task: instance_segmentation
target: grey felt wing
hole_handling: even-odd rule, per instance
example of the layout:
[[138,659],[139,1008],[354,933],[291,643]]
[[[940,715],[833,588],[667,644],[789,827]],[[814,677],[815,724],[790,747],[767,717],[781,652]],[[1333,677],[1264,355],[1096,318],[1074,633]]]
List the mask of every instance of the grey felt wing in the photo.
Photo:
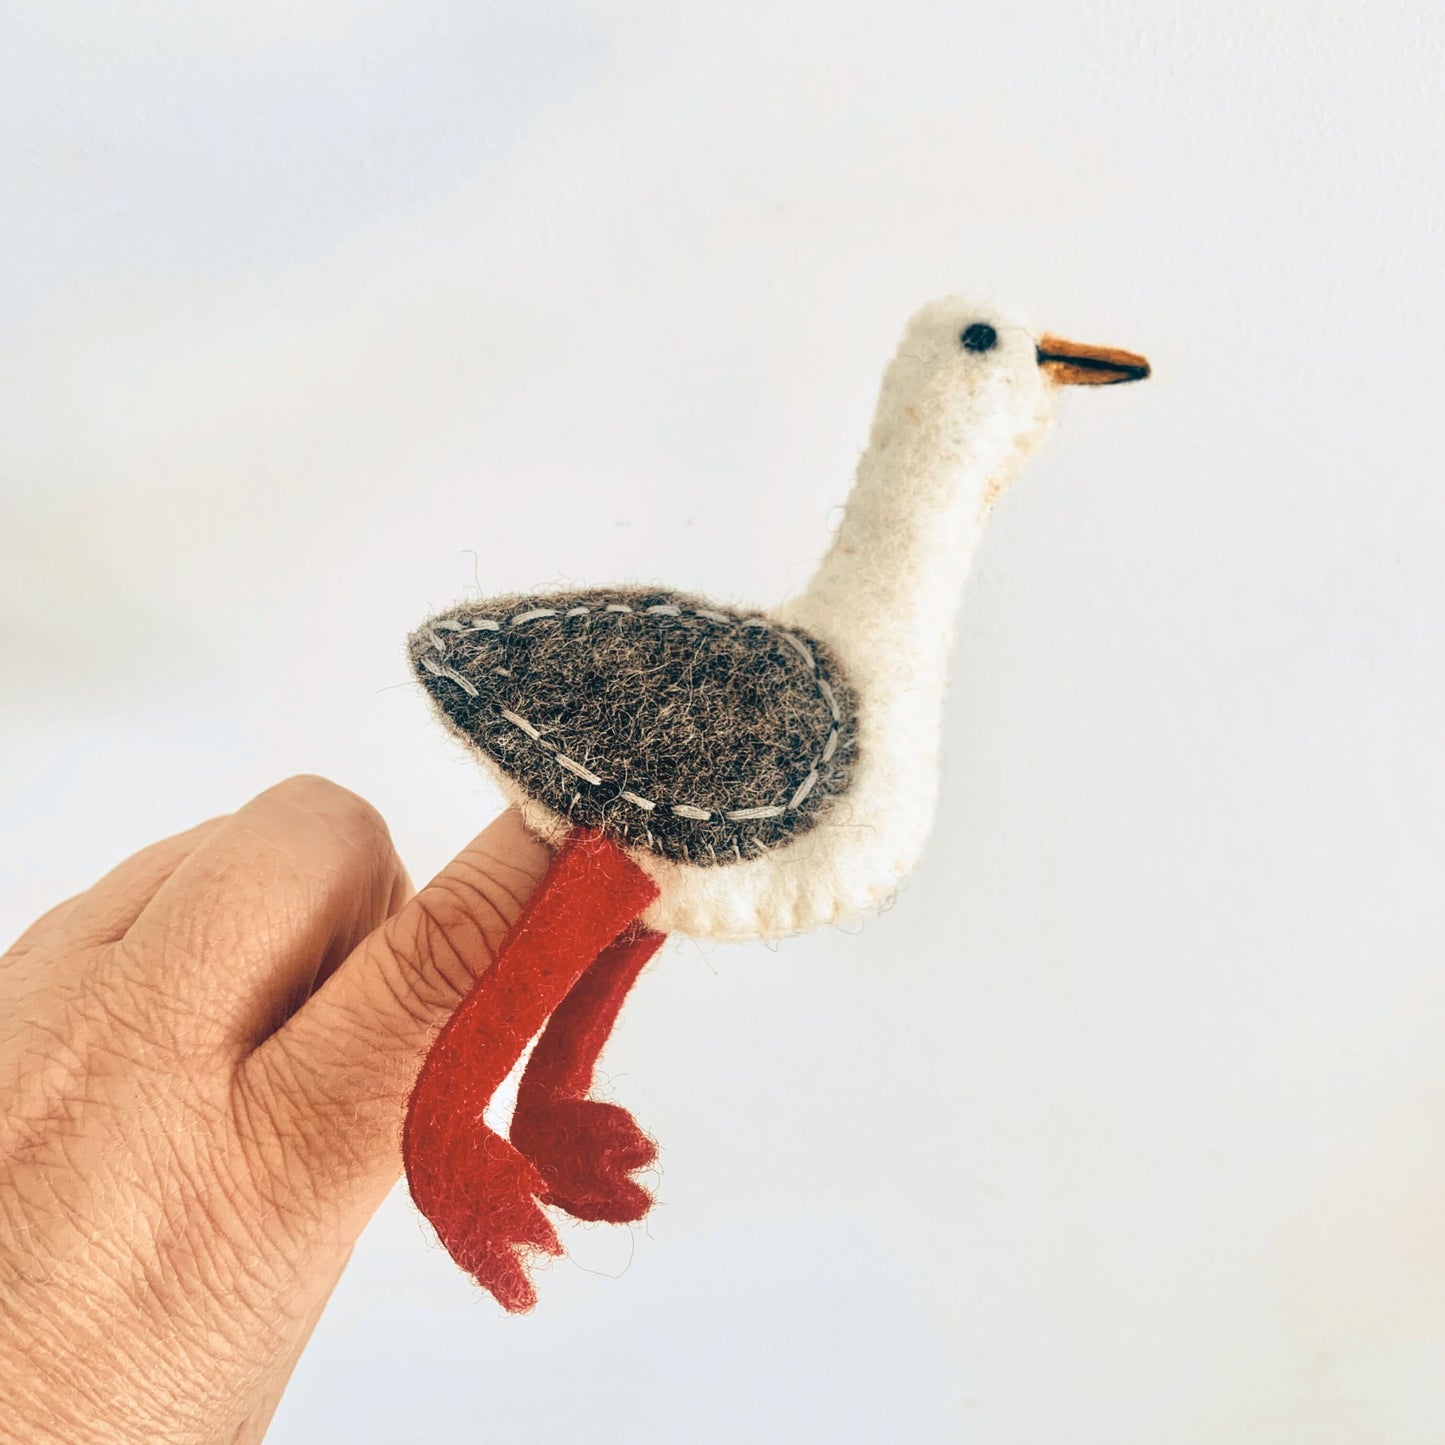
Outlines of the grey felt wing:
[[616,589],[511,597],[459,606],[430,619],[409,638],[413,667],[449,727],[529,795],[576,824],[603,830],[626,844],[694,865],[731,864],[759,854],[814,826],[827,801],[847,790],[856,746],[855,698],[834,659],[818,640],[760,617],[673,592]]

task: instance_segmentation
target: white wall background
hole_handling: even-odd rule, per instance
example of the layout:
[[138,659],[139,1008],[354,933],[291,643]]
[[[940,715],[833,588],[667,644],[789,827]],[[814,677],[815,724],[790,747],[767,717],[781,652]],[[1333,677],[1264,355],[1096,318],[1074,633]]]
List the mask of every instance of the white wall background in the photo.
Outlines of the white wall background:
[[424,612],[470,590],[646,578],[767,603],[807,576],[862,441],[879,369],[907,312],[934,293],[985,282],[1061,333],[1147,350],[1157,377],[1141,388],[1069,397],[1058,436],[996,517],[962,616],[942,818],[931,856],[890,913],[863,929],[766,948],[674,946],[641,985],[606,1061],[623,1097],[664,1143],[659,1206],[644,1228],[574,1230],[531,1319],[506,1319],[452,1269],[398,1192],[366,1235],[275,1422],[274,1441],[908,1442],[1418,1445],[1445,1440],[1445,640],[1440,9],[1426,0],[1122,0],[1012,4],[385,0],[49,3],[0,7],[1,923],[7,935],[122,854],[301,769],[328,773],[379,804],[418,876],[439,865],[494,811],[495,799],[406,685],[400,638]]

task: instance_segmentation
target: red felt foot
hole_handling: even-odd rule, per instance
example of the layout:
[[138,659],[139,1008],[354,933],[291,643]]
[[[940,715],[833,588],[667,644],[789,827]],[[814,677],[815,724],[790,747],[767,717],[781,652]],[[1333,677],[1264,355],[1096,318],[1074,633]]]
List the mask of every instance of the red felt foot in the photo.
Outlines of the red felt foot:
[[630,1176],[637,1170],[647,1167],[656,1158],[656,1144],[642,1131],[628,1111],[610,1103],[585,1098],[556,1100],[534,1107],[522,1120],[514,1120],[511,1134],[518,1147],[530,1157],[541,1174],[546,1202],[562,1209],[578,1220],[629,1223],[642,1219],[653,1205],[652,1193]]
[[454,1259],[511,1310],[527,1310],[536,1299],[525,1265],[529,1255],[561,1252],[555,1233],[537,1204],[547,1185],[539,1169],[483,1124],[483,1112],[528,1043],[588,965],[656,896],[655,884],[609,840],[579,831],[569,836],[493,962],[435,1040],[422,1067],[409,1102],[402,1152],[412,1196]]
[[510,1312],[530,1310],[537,1296],[526,1266],[530,1257],[561,1254],[558,1236],[537,1202],[545,1187],[537,1169],[506,1140],[480,1123],[463,1134],[454,1134],[435,1141],[427,1175],[434,1188],[428,1195],[426,1179],[412,1178],[413,1197],[432,1221],[452,1257]]
[[621,1223],[641,1219],[652,1205],[652,1195],[630,1175],[654,1161],[657,1147],[623,1107],[589,1098],[596,1063],[633,981],[664,940],[663,936],[634,926],[601,954],[555,1010],[532,1055],[522,1079],[510,1134],[515,1145],[534,1162],[546,1184],[545,1200],[580,1219]]

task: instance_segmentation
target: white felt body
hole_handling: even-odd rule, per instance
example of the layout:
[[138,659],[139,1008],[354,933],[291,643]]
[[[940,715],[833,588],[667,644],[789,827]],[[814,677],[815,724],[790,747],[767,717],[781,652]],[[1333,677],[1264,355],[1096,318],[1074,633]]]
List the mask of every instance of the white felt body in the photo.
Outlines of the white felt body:
[[[935,812],[946,672],[960,592],[992,505],[1048,428],[1052,392],[1039,371],[1033,334],[987,305],[952,297],[917,313],[885,378],[870,439],[834,543],[805,593],[767,615],[824,639],[846,671],[859,699],[859,737],[853,784],[813,829],[763,856],[731,865],[695,867],[636,850],[630,856],[658,883],[661,895],[644,919],[656,931],[726,939],[775,937],[859,917],[887,901],[921,855]],[[535,832],[559,838],[569,824],[498,774],[499,781]],[[999,342],[987,354],[972,356],[959,346],[960,330],[978,320],[995,326]]]

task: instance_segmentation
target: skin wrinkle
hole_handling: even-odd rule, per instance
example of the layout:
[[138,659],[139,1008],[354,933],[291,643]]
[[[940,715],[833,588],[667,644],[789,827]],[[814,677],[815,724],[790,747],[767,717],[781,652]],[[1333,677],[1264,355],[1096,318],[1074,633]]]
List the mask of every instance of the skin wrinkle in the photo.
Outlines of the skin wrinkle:
[[527,869],[486,846],[484,841],[480,841],[460,855],[457,862],[463,866],[475,866],[497,889],[505,894],[512,918],[520,911],[535,882],[535,876]]
[[[237,1172],[268,1209],[280,1213],[295,1184],[294,1156],[311,1142],[286,1111],[278,1107],[275,1096],[257,1088],[253,1075],[242,1069],[233,1079],[230,1094],[232,1116],[239,1126],[236,1131],[243,1168]],[[267,1079],[272,1079],[286,1069],[289,1061],[283,1055]],[[284,1148],[273,1158],[268,1151],[274,1140],[297,1146]]]
[[208,1350],[217,1353],[217,1340],[226,1336],[211,1327],[204,1300],[225,1292],[260,1319],[265,1317],[256,1307],[265,1303],[244,1287],[252,1272],[238,1268],[231,1249],[220,1247],[220,1241],[204,1229],[198,1229],[179,1203],[163,1207],[152,1241],[154,1254],[136,1252],[142,1289],[127,1289],[127,1296],[142,1298],[155,1325],[165,1324],[185,1339],[187,1325],[206,1336]]
[[[111,1253],[112,1266],[103,1276],[111,1282],[106,1290],[97,1291],[93,1284],[85,1290],[82,1297],[88,1300],[88,1318],[94,1318],[98,1313],[103,1324],[109,1317],[115,1299],[134,1301],[144,1310],[148,1296],[157,1292],[154,1278],[145,1280],[146,1288],[137,1290],[135,1281],[126,1279],[124,1267],[117,1267],[117,1261],[123,1266],[127,1262],[134,1268],[136,1258],[144,1259],[145,1255],[137,1256],[133,1251],[115,1251]],[[143,1211],[132,1216],[136,1227],[130,1231],[131,1240],[136,1240],[145,1231],[147,1214]],[[68,1140],[63,1138],[58,1142],[63,1157],[67,1158]],[[84,1168],[81,1160],[67,1159],[73,1169]],[[161,1360],[160,1374],[165,1374],[165,1361]]]
[[[274,1090],[259,1087],[256,1077],[244,1068],[233,1077],[230,1093],[232,1116],[240,1126],[236,1131],[245,1167],[244,1180],[267,1208],[279,1218],[295,1208],[293,1199],[307,1197],[306,1185],[315,1183],[303,1169],[301,1162],[326,1136],[325,1122],[329,1114],[341,1112],[337,1098],[328,1098],[313,1091],[310,1100],[312,1107],[304,1117],[280,1107]],[[293,1090],[303,1086],[290,1058],[283,1053],[265,1077],[267,1084],[289,1073]],[[258,1142],[284,1141],[295,1146],[265,1154]],[[314,1121],[311,1129],[304,1127],[307,1119]]]
[[[82,1059],[60,1029],[35,1020],[26,1031],[49,1041],[54,1052],[38,1051],[28,1047],[22,1051],[14,1078],[7,1081],[13,1091],[14,1103],[0,1117],[0,1146],[6,1158],[23,1157],[28,1150],[43,1148],[56,1127],[69,1122],[73,1105],[71,1085],[82,1075],[84,1067]],[[36,1059],[40,1059],[40,1067],[31,1067]]]
[[415,917],[408,925],[408,936],[389,940],[394,956],[403,961],[403,967],[383,970],[382,981],[392,1005],[419,1026],[436,1017],[437,1011],[465,995],[468,987],[449,978],[449,969],[465,977],[467,970],[464,957],[454,941],[456,909],[463,905],[450,903],[434,891],[428,896],[418,896]]
[[[82,1024],[78,1042],[84,1042],[84,1050],[72,1044],[65,1036],[65,1023],[82,1017],[82,1010],[73,1009],[58,1027],[36,1021],[27,1031],[52,1043],[51,1069],[17,1069],[13,1083],[17,1090],[17,1106],[10,1121],[26,1130],[19,1139],[1,1140],[6,1156],[24,1158],[31,1153],[39,1153],[56,1140],[66,1140],[105,1096],[101,1090],[104,1073],[94,1062],[113,1054],[121,1062],[116,1074],[141,1076],[145,1065],[128,1049],[116,1049],[108,1043],[108,1036]],[[34,1058],[27,1050],[19,1058]]]
[[[414,998],[422,1016],[433,1016],[438,1007],[450,1008],[470,991],[476,977],[491,962],[522,902],[518,893],[484,866],[463,853],[445,879],[433,882],[414,899],[415,922],[428,930],[426,937],[388,939],[396,957],[417,960],[417,966],[402,971],[407,997],[396,1000],[410,1009],[410,998]],[[443,990],[428,989],[428,974],[439,976]],[[388,984],[395,982],[387,973]]]
[[174,960],[173,968],[156,977],[153,964],[146,964],[133,945],[123,939],[102,951],[110,958],[125,961],[116,968],[103,970],[98,989],[112,1024],[149,1047],[170,1055],[192,1051],[205,1044],[219,1053],[224,1044],[224,1033],[201,1004],[178,993],[170,981],[181,969],[181,959]]
[[[389,1134],[382,1141],[373,1133],[388,1101],[405,1095],[415,1072],[387,1051],[395,1037],[380,1006],[363,1010],[343,1006],[328,1016],[336,1031],[343,1032],[350,1046],[340,1045],[326,1032],[302,1045],[280,1037],[264,1046],[238,1072],[238,1081],[275,1120],[276,1138],[294,1142],[296,1147],[320,1151],[351,1180],[359,1178],[353,1165],[382,1142],[388,1146],[388,1169],[398,1140]],[[378,985],[377,1006],[389,993],[387,985]],[[408,1019],[417,1029],[426,1025]],[[365,1048],[364,1062],[356,1051]]]
[[[221,1290],[259,1312],[258,1319],[275,1318],[276,1291],[271,1284],[258,1279],[256,1289],[247,1288],[247,1273],[236,1264],[239,1259],[268,1260],[273,1252],[257,1246],[258,1240],[226,1241],[227,1247],[207,1253],[195,1250],[195,1244],[213,1236],[195,1228],[194,1208],[182,1208],[182,1202],[226,1196],[203,1180],[189,1174],[172,1141],[189,1136],[141,1127],[135,1131],[149,1153],[155,1178],[166,1183],[153,1190],[141,1189],[137,1197],[150,1203],[150,1208],[132,1212],[127,1249],[114,1252],[113,1261],[140,1261],[139,1279],[126,1281],[121,1270],[109,1269],[106,1276],[118,1281],[115,1292],[123,1299],[136,1299],[144,1309],[147,1300],[169,1299],[157,1317],[172,1329],[186,1318],[186,1303],[197,1295],[196,1283],[213,1292]],[[84,1161],[67,1156],[69,1140],[62,1137],[58,1144],[72,1169],[84,1169]],[[155,1249],[137,1253],[136,1242],[148,1235]],[[212,1354],[220,1354],[217,1335],[212,1332],[207,1345]],[[166,1226],[178,1218],[173,1227],[176,1245],[166,1239]],[[155,1111],[155,1103],[146,1100],[142,1108],[143,1117]],[[195,1262],[190,1270],[183,1267],[187,1258]],[[95,1289],[86,1290],[95,1303]],[[213,1237],[224,1241],[224,1230]],[[181,1311],[176,1311],[175,1301],[181,1301]]]
[[[435,883],[426,891],[430,892],[437,888],[454,890],[461,886],[468,890],[470,896],[468,900],[482,905],[482,918],[493,920],[493,928],[483,930],[489,934],[495,932],[498,944],[507,927],[507,921],[520,908],[522,900],[502,882],[492,876],[490,866],[475,862],[465,854],[458,859],[445,880]],[[489,938],[489,949],[495,948]]]

